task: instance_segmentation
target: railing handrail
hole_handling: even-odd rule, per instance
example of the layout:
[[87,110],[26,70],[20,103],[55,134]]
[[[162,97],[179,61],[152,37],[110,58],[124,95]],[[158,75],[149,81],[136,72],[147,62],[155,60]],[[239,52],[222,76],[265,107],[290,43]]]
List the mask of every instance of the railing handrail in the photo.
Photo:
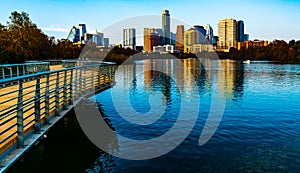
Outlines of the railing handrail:
[[0,79],[0,84],[7,83],[20,80],[26,79],[39,76],[47,75],[52,73],[63,72],[61,71],[66,71],[74,69],[79,69],[83,68],[92,67],[100,66],[113,65],[117,63],[111,62],[104,62],[100,64],[85,65],[83,66],[76,66],[67,68],[63,68],[58,70],[54,70],[50,71],[40,72],[32,74],[25,75],[21,76],[12,77],[10,78]]
[[48,62],[29,62],[31,63],[26,63],[12,64],[0,64],[0,67],[8,67],[19,66],[34,65],[40,65],[51,64]]

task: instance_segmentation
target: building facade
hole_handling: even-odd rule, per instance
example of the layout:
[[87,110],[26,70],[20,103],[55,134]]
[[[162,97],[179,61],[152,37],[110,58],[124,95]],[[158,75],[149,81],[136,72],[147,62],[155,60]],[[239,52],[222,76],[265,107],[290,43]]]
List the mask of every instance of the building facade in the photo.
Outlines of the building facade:
[[163,37],[163,41],[162,45],[166,45],[171,43],[170,40],[171,35],[169,34],[171,34],[170,31],[170,14],[168,10],[163,10],[162,15],[162,25]]
[[177,26],[176,35],[176,41],[175,45],[178,49],[181,53],[182,52],[184,51],[184,25],[179,25]]
[[151,52],[153,51],[153,46],[157,46],[160,45],[160,38],[161,38],[159,34],[161,30],[162,29],[152,28],[144,28],[144,51]]
[[255,40],[253,41],[249,40],[251,41],[242,42],[238,42],[238,44],[237,49],[240,50],[243,48],[246,48],[247,49],[251,47],[261,47],[268,46],[270,43],[270,41],[260,40]]
[[218,50],[220,51],[224,51],[228,52],[231,47],[236,48],[237,48],[237,24],[236,20],[232,18],[227,18],[229,19],[223,19],[219,21],[218,26]]
[[192,48],[193,44],[197,44],[200,43],[200,39],[198,30],[194,29],[196,28],[191,28],[184,32],[184,52],[187,53],[192,53]]
[[129,48],[133,50],[136,50],[136,29],[134,28],[126,28],[128,29],[123,29],[123,47],[125,48]]
[[244,36],[245,35],[244,32],[244,22],[242,20],[238,20],[240,21],[237,21],[237,42],[244,42],[245,41]]
[[203,44],[207,43],[206,38],[206,30],[203,26],[199,25],[194,25],[194,27],[199,33],[199,39],[200,43],[205,43]]
[[104,45],[105,47],[109,47],[109,38],[105,38],[103,39]]
[[79,27],[80,41],[84,42],[82,41],[84,41],[84,37],[87,31],[86,29],[86,25],[84,24],[79,24]]
[[212,45],[215,44],[213,30],[211,26],[209,25],[211,24],[207,24],[206,27],[206,39],[209,43],[210,44]]

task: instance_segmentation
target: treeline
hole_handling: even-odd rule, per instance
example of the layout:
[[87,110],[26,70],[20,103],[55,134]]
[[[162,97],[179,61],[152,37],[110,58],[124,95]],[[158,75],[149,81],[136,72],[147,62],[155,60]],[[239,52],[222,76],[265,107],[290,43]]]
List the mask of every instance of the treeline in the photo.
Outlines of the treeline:
[[220,58],[223,59],[245,60],[267,60],[278,61],[284,63],[289,63],[300,62],[300,40],[298,41],[292,40],[288,43],[282,40],[275,40],[267,46],[263,47],[249,47],[248,49],[244,48],[240,50],[234,49],[236,48],[231,48],[229,52],[217,52]]
[[40,30],[30,19],[28,14],[24,12],[19,13],[19,12],[14,11],[9,18],[6,25],[0,24],[0,63],[21,63],[27,60],[34,60],[57,59],[70,59],[77,58],[81,52],[82,48],[69,42],[61,42],[57,43],[54,37],[49,37]]

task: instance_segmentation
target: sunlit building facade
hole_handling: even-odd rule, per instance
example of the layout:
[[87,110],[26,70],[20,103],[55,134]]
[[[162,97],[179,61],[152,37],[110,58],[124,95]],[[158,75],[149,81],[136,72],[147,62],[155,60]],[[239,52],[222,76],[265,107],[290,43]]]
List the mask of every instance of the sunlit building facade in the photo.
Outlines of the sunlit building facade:
[[161,29],[153,28],[144,28],[144,51],[151,52],[153,51],[153,46],[157,46],[160,45],[160,37],[161,39],[160,35]]
[[199,38],[199,33],[195,28],[191,28],[184,32],[184,52],[187,53],[192,53],[192,48],[193,44],[195,44],[199,43],[200,37]]
[[125,48],[129,48],[133,50],[137,49],[136,48],[136,29],[134,28],[126,28],[128,29],[123,29],[123,47]]
[[219,21],[218,26],[218,50],[223,51],[229,51],[230,47],[237,48],[237,24],[236,20],[232,18],[227,18],[229,19],[223,19]]
[[177,26],[176,35],[176,41],[175,45],[181,53],[182,51],[183,53],[184,47],[184,25],[179,25]]

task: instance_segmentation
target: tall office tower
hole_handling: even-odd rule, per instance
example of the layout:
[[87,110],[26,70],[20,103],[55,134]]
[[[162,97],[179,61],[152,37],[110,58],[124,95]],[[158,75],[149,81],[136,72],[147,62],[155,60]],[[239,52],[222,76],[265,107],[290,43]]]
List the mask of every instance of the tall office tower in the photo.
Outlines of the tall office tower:
[[215,42],[214,39],[213,30],[211,26],[209,25],[211,24],[207,24],[206,27],[206,38],[212,46]]
[[184,25],[177,25],[176,36],[176,42],[175,44],[180,52],[183,52],[184,48]]
[[236,26],[236,20],[231,18],[227,18],[229,19],[223,19],[219,21],[218,26],[218,38],[219,36],[218,45],[218,49],[222,51],[230,51],[228,50],[232,47],[237,48],[237,37]]
[[175,45],[176,39],[176,34],[172,32],[170,33],[171,35],[170,40],[170,44],[173,45]]
[[240,42],[244,42],[245,41],[244,38],[244,23],[241,19],[240,21],[237,21],[237,41]]
[[192,28],[184,32],[184,52],[186,53],[190,53],[192,52],[192,48],[193,44],[196,44],[200,42],[200,38],[199,36],[200,34],[198,30],[194,28]]
[[163,10],[162,15],[162,22],[163,38],[163,45],[171,44],[170,43],[170,36],[171,38],[170,31],[170,15],[168,10]]
[[126,28],[128,29],[123,29],[123,47],[126,48],[131,48],[133,50],[137,49],[136,48],[136,29],[134,28]]
[[150,52],[153,50],[153,46],[156,46],[160,44],[160,34],[159,36],[160,29],[152,28],[144,28],[144,50]]
[[198,25],[194,25],[194,27],[199,33],[199,39],[200,43],[206,43],[207,42],[206,39],[206,31],[203,26]]
[[93,37],[93,42],[96,43],[97,46],[103,46],[104,44],[104,34],[100,32],[95,31],[97,32],[96,33]]
[[110,46],[109,45],[109,38],[104,38],[103,40],[105,48],[106,47]]
[[84,24],[79,24],[80,36],[80,41],[84,41],[84,36],[87,31],[86,30],[86,25]]

